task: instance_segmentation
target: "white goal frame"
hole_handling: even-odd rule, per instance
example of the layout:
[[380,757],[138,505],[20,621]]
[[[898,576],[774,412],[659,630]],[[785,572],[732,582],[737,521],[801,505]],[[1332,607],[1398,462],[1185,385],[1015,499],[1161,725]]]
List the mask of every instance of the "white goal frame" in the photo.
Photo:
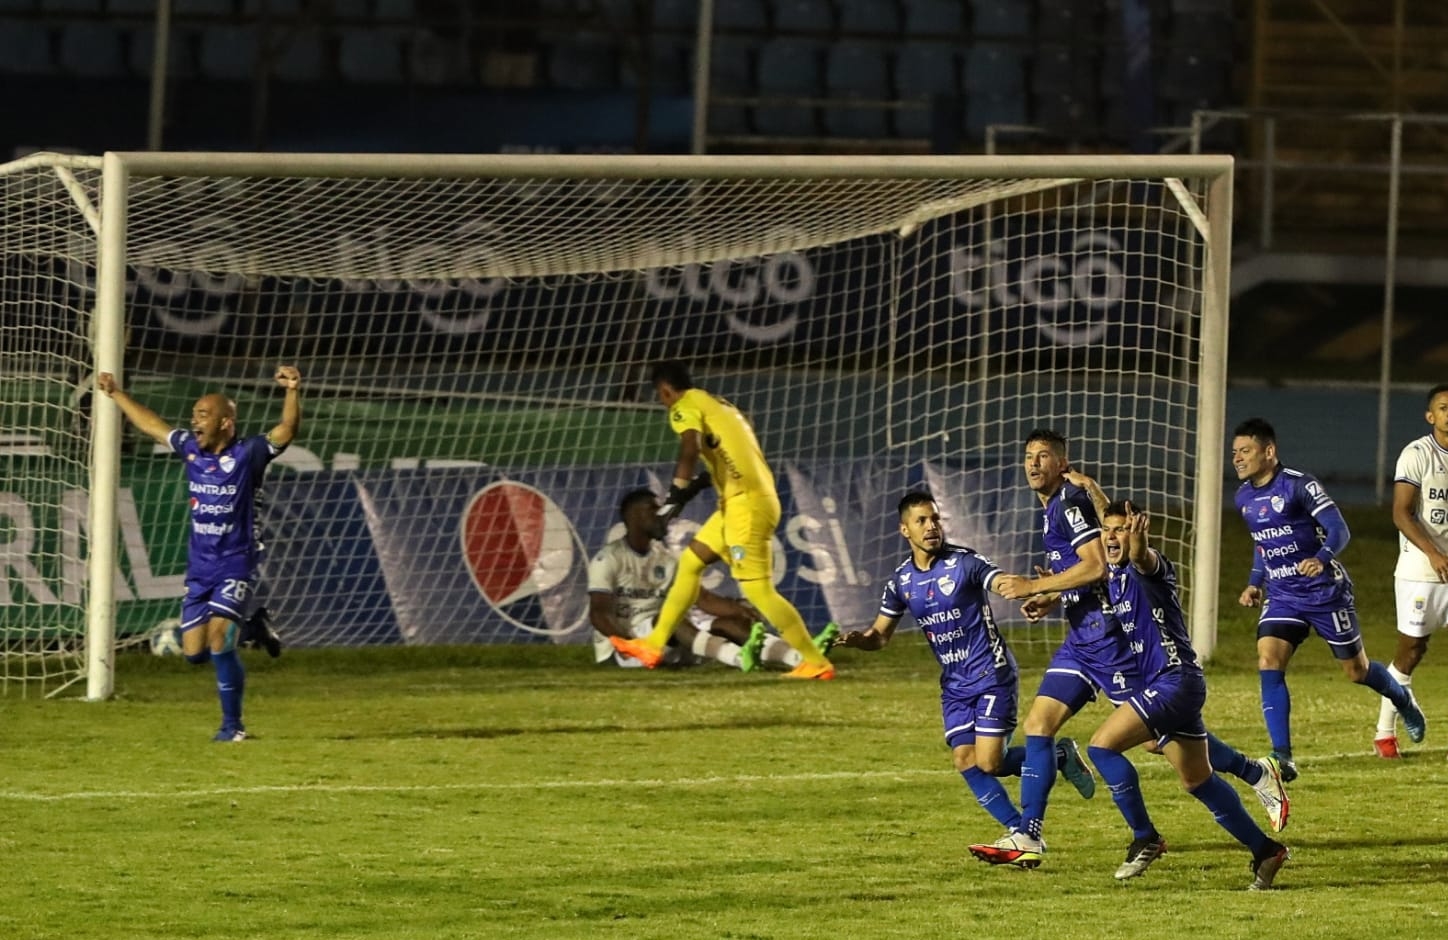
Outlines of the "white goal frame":
[[[127,259],[128,186],[133,176],[203,177],[207,176],[381,179],[452,179],[478,177],[540,181],[558,177],[626,179],[869,179],[968,178],[1093,180],[1142,178],[1165,181],[1205,244],[1202,272],[1202,329],[1195,366],[1200,380],[1193,513],[1193,585],[1190,615],[1194,644],[1205,659],[1215,648],[1220,548],[1223,467],[1233,164],[1231,156],[1124,155],[872,157],[786,156],[657,156],[369,155],[112,152],[99,161],[102,171],[96,306],[93,325],[94,370],[121,374]],[[88,557],[87,699],[110,698],[114,688],[115,586],[121,416],[115,404],[98,395],[94,409]],[[1204,210],[1180,182],[1183,177],[1207,181],[1207,203]],[[94,158],[56,158],[94,167]]]

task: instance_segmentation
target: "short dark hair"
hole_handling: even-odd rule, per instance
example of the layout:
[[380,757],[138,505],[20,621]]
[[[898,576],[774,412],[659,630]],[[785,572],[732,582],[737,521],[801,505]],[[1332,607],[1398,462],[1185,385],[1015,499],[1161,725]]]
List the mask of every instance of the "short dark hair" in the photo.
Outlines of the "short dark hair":
[[904,519],[908,510],[915,506],[930,503],[935,503],[935,499],[928,491],[918,490],[912,490],[904,495],[900,500],[897,507],[899,518]]
[[626,517],[628,512],[636,502],[656,500],[656,495],[652,490],[646,487],[640,487],[627,492],[619,503],[619,515],[621,519]]
[[1264,446],[1276,443],[1275,431],[1272,425],[1264,419],[1257,417],[1252,417],[1241,422],[1233,429],[1233,437],[1251,437]]
[[1124,499],[1110,502],[1105,508],[1101,515],[1103,519],[1108,516],[1125,516],[1129,513],[1135,513],[1139,514],[1143,512],[1142,507],[1130,500]]
[[1066,438],[1054,430],[1042,428],[1032,430],[1025,441],[1026,445],[1037,442],[1047,443],[1052,451],[1058,456],[1065,457],[1068,451]]
[[1443,393],[1448,392],[1448,383],[1441,383],[1436,385],[1428,391],[1425,403],[1425,408],[1431,409],[1433,399],[1438,395]]
[[674,360],[656,362],[652,366],[650,372],[650,383],[656,386],[661,383],[666,383],[676,390],[681,392],[694,387],[688,368],[683,362]]

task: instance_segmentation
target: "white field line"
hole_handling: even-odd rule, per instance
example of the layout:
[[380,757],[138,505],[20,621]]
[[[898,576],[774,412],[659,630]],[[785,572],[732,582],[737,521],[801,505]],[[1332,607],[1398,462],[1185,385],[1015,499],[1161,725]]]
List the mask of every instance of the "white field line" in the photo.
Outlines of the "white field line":
[[[20,790],[0,790],[0,800],[38,803],[101,800],[187,799],[267,794],[432,793],[459,792],[503,792],[529,790],[553,790],[648,787],[703,787],[855,780],[903,779],[955,775],[952,771],[938,769],[903,768],[894,770],[818,772],[786,774],[742,774],[696,777],[623,779],[608,778],[506,782],[475,782],[436,784],[353,784],[308,783],[200,788],[171,788],[164,790],[81,790],[50,793]],[[1319,756],[1296,760],[1300,768],[1346,759],[1372,756],[1371,750]],[[1170,768],[1163,759],[1140,761],[1138,769],[1152,775],[1170,773]]]

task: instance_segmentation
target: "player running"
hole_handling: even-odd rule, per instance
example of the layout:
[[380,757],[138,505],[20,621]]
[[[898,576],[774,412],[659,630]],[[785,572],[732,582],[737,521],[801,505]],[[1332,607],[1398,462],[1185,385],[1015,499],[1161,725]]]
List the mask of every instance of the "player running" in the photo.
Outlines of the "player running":
[[1351,578],[1338,557],[1350,539],[1349,529],[1336,505],[1316,478],[1279,464],[1273,426],[1261,418],[1250,418],[1234,428],[1232,459],[1240,483],[1234,502],[1254,542],[1253,563],[1248,586],[1240,593],[1239,604],[1249,607],[1261,606],[1257,637],[1262,709],[1274,754],[1288,783],[1297,778],[1290,731],[1290,697],[1284,673],[1298,646],[1314,631],[1325,640],[1348,678],[1390,699],[1402,716],[1409,738],[1417,743],[1425,737],[1426,722],[1411,693],[1365,653],[1355,607]]
[[281,421],[263,436],[237,438],[235,404],[221,393],[205,394],[193,405],[190,430],[174,429],[157,414],[122,390],[112,373],[99,373],[95,387],[113,400],[140,431],[170,449],[186,463],[191,521],[186,577],[187,593],[182,602],[181,643],[186,660],[197,665],[210,661],[214,665],[223,721],[214,741],[235,743],[248,737],[241,714],[245,675],[237,649],[238,632],[248,613],[262,548],[257,538],[255,498],[267,466],[293,441],[301,425],[300,372],[285,364],[277,368],[274,379],[285,390]]
[[[798,666],[783,676],[789,678],[829,680],[835,677],[834,667],[812,640],[799,611],[773,587],[771,538],[780,521],[781,509],[773,477],[748,419],[730,402],[694,387],[688,369],[680,362],[661,362],[652,367],[651,380],[660,403],[669,410],[671,427],[681,438],[672,484],[659,518],[667,522],[711,480],[718,494],[718,509],[708,518],[680,557],[677,573],[653,631],[645,639],[610,638],[615,648],[653,668],[661,662],[666,642],[697,600],[705,567],[724,558],[745,597],[804,659]],[[695,476],[700,460],[707,467],[708,475]]]
[[[988,596],[1002,573],[988,558],[945,541],[938,507],[928,492],[907,493],[898,504],[899,528],[910,547],[910,555],[900,564],[884,587],[879,613],[870,629],[845,633],[839,643],[844,646],[872,652],[886,647],[902,617],[908,612],[920,629],[941,666],[941,706],[946,744],[951,748],[954,764],[981,807],[1011,833],[1021,829],[1021,815],[998,778],[1020,775],[1026,748],[1005,746],[1017,720],[1018,671],[1013,655],[994,622]],[[1094,792],[1094,782],[1073,741],[1064,738],[1057,744],[1058,768],[1088,799]]]

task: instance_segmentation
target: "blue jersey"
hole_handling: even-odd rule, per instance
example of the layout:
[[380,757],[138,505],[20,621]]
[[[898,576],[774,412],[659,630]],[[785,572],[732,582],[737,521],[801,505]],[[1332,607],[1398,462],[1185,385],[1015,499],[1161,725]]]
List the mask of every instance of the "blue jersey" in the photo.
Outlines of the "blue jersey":
[[1001,572],[991,561],[967,548],[947,545],[924,571],[916,567],[912,556],[898,567],[884,588],[879,613],[894,620],[909,612],[925,636],[942,668],[941,688],[961,696],[1017,680],[1016,662],[995,624],[988,597],[988,587]]
[[1345,568],[1334,558],[1328,559],[1321,573],[1310,577],[1298,573],[1296,566],[1301,560],[1318,556],[1325,542],[1326,534],[1315,518],[1325,510],[1335,509],[1335,504],[1317,480],[1297,470],[1280,466],[1271,479],[1261,488],[1244,479],[1235,495],[1235,505],[1245,521],[1254,544],[1254,570],[1264,571],[1268,597],[1289,601],[1299,607],[1337,607],[1351,598],[1352,585]]
[[1191,643],[1179,598],[1177,577],[1174,565],[1165,555],[1153,552],[1158,568],[1151,574],[1143,573],[1130,563],[1112,567],[1109,579],[1109,591],[1114,610],[1127,636],[1141,677],[1148,682],[1169,671],[1203,673]]
[[255,499],[267,464],[284,450],[273,445],[263,435],[234,440],[218,454],[201,449],[189,430],[175,429],[168,438],[173,451],[185,461],[191,519],[187,576],[196,577],[222,571],[244,572],[238,576],[250,577],[260,559],[261,546],[256,532]]
[[[1094,507],[1084,489],[1064,481],[1062,487],[1044,504],[1043,540],[1048,568],[1053,573],[1066,571],[1080,562],[1077,548],[1100,537],[1100,524]],[[1084,652],[1101,651],[1112,661],[1115,657],[1114,649],[1120,646],[1122,629],[1113,612],[1106,579],[1061,593],[1061,602],[1069,627],[1068,641]]]

